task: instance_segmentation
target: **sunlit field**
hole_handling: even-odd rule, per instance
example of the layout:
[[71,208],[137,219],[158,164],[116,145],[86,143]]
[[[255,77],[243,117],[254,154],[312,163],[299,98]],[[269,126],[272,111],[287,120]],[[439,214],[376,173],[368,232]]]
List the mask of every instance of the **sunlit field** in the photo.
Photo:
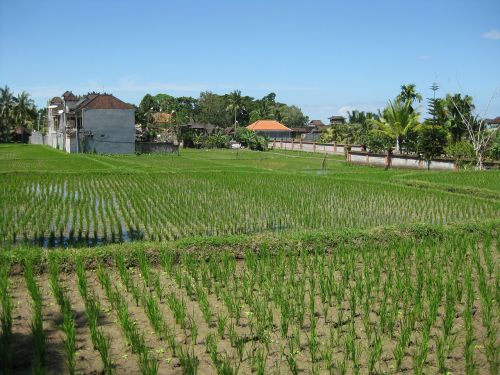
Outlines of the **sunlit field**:
[[0,238],[3,244],[0,254],[0,367],[15,374],[101,373],[172,374],[498,374],[500,340],[498,336],[500,282],[498,229],[500,207],[499,172],[435,172],[383,169],[350,165],[340,157],[281,151],[258,152],[226,150],[181,150],[180,155],[143,155],[111,156],[88,154],[72,155],[39,146],[1,145],[0,150]]

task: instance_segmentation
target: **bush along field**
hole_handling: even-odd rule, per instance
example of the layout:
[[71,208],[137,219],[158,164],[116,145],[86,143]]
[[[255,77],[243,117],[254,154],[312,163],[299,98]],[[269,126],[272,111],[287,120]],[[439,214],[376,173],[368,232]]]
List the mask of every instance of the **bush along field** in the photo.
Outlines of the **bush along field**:
[[339,158],[280,151],[257,152],[222,150],[194,150],[175,155],[124,156],[70,155],[42,147],[0,146],[0,244],[0,374],[120,373],[165,374],[498,374],[500,340],[498,334],[500,287],[498,231],[500,207],[498,172],[430,173],[351,166]]

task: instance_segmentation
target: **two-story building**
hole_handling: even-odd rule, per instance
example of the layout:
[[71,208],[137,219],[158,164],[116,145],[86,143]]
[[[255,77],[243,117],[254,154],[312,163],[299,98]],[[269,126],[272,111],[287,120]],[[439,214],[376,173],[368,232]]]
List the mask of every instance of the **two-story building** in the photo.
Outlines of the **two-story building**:
[[122,101],[110,94],[90,93],[79,98],[68,91],[63,94],[62,98],[56,97],[49,101],[48,114],[49,130],[44,143],[71,153],[88,152],[119,154],[129,154],[135,152],[135,110],[133,106]]

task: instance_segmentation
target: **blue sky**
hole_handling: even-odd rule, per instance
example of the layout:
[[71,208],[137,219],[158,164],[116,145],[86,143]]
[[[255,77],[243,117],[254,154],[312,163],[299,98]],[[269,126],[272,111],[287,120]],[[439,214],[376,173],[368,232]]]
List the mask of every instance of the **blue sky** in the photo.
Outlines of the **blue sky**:
[[[415,83],[425,97],[431,96],[430,85],[436,81],[441,87],[439,94],[462,92],[474,96],[479,112],[483,114],[494,91],[500,84],[500,0],[340,1],[190,1],[129,1],[125,0],[49,1],[0,0],[0,85],[7,85],[16,92],[25,90],[31,93],[38,105],[42,105],[49,97],[61,94],[67,89],[79,94],[94,90],[111,92],[122,99],[137,104],[146,93],[198,96],[201,90],[225,93],[239,88],[243,94],[259,98],[273,91],[281,102],[298,105],[310,118],[326,120],[330,115],[343,113],[348,109],[376,110],[397,94],[402,83]],[[486,116],[500,116],[500,97],[496,97]]]

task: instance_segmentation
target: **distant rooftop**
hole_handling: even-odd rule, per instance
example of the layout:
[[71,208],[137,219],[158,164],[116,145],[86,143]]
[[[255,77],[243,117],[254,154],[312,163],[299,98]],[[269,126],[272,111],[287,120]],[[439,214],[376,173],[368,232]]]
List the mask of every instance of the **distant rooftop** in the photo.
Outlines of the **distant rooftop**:
[[132,109],[135,107],[122,101],[111,94],[90,93],[79,102],[76,108],[77,109]]
[[273,120],[258,120],[252,124],[247,126],[247,129],[255,131],[291,131],[291,129],[282,124],[277,121]]

